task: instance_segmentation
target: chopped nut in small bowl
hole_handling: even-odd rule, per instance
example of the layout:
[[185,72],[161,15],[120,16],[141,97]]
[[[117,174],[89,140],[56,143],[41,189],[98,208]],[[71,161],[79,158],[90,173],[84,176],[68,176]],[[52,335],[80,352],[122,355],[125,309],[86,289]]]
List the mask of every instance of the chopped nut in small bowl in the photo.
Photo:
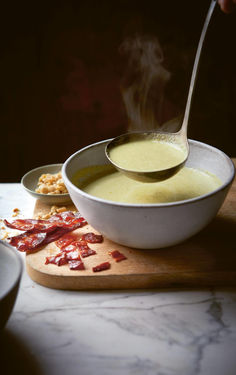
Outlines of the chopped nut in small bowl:
[[62,178],[61,173],[62,164],[51,164],[47,165],[33,169],[24,175],[21,180],[22,185],[28,193],[32,195],[34,198],[39,199],[45,203],[50,204],[60,204],[71,203],[71,199],[69,194],[65,186]]

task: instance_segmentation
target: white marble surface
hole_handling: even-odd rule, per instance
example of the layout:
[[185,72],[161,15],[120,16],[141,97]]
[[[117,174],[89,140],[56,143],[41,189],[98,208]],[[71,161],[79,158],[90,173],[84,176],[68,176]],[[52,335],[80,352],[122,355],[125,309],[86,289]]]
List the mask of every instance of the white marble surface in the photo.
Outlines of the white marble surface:
[[[24,272],[16,304],[1,338],[1,365],[7,367],[7,373],[55,375],[120,375],[236,375],[236,289],[188,290],[154,290],[82,292],[61,291],[45,288],[33,282],[28,275]],[[0,218],[11,218],[13,208],[18,207],[25,217],[32,217],[34,201],[22,188],[19,184],[0,184]]]

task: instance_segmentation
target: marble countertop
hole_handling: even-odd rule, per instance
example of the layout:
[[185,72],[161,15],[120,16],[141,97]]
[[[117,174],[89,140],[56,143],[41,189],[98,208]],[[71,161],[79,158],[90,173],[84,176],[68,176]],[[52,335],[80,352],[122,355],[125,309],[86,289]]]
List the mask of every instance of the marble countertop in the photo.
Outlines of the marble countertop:
[[[165,289],[79,292],[48,289],[33,282],[24,270],[19,292],[13,312],[5,328],[1,334],[1,364],[7,368],[7,374],[76,375],[119,375],[236,375],[236,289],[207,289],[201,290]],[[34,201],[23,189],[19,183],[15,184],[0,184],[0,217],[11,219],[14,208],[18,207],[25,218],[32,217]]]

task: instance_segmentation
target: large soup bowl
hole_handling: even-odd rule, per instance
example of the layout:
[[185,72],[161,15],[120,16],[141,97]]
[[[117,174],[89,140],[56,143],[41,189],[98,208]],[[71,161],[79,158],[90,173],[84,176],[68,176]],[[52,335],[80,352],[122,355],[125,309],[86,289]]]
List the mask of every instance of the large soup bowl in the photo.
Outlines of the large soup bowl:
[[142,249],[154,249],[172,246],[184,241],[197,233],[205,227],[215,216],[223,203],[234,177],[235,170],[231,159],[224,153],[218,149],[206,144],[189,139],[190,153],[185,166],[201,169],[214,174],[222,181],[222,185],[218,188],[210,193],[191,199],[171,203],[151,204],[136,204],[118,203],[98,198],[88,194],[77,187],[72,183],[73,176],[79,169],[90,166],[110,164],[105,155],[105,147],[110,140],[105,140],[100,142],[90,145],[78,151],[69,157],[63,165],[62,170],[62,175],[66,186],[73,202],[76,207],[92,227],[108,238],[117,243],[130,247]]

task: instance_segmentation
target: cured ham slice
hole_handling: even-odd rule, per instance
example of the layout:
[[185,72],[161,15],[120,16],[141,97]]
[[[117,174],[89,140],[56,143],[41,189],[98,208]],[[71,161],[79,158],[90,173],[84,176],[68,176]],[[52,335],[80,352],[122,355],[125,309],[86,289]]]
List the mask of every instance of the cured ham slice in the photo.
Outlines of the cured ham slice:
[[61,252],[59,253],[54,256],[46,257],[46,259],[45,264],[49,264],[50,263],[58,265],[56,266],[61,266],[65,264],[67,264],[67,259],[65,253]]
[[22,231],[42,232],[47,232],[55,229],[57,225],[54,223],[49,222],[46,220],[25,219],[18,219],[16,220],[15,220],[11,223],[6,220],[4,220],[4,224],[8,227],[14,229]]
[[80,254],[82,258],[89,257],[87,256],[95,255],[96,253],[96,251],[88,247],[89,248],[80,250]]
[[62,249],[68,246],[73,242],[75,241],[75,237],[71,234],[67,234],[58,239],[55,243],[60,249]]
[[60,252],[54,256],[46,257],[45,265],[46,264],[53,264],[58,266],[62,266],[66,264],[68,264],[70,269],[73,270],[84,270],[85,268],[83,262],[80,257],[78,249],[77,251],[72,251],[68,252],[64,251]]
[[20,230],[25,231],[24,233],[16,236],[11,237],[8,239],[10,244],[15,247],[20,251],[30,251],[35,249],[41,246],[57,240],[64,235],[69,232],[74,230],[87,224],[84,218],[78,213],[74,213],[70,211],[67,211],[60,214],[56,214],[47,220],[25,219],[26,220],[21,219],[15,220],[11,223],[6,220],[4,221],[6,226],[16,229]]
[[113,250],[115,251],[112,251],[109,253],[116,262],[120,262],[120,261],[128,259],[126,257],[126,256],[117,250]]
[[99,272],[109,269],[111,265],[110,264],[109,262],[105,262],[103,263],[102,263],[92,268],[93,272]]
[[85,269],[84,264],[82,261],[83,260],[73,260],[68,262],[69,264],[69,268],[72,270],[83,270]]
[[56,214],[52,216],[47,220],[50,222],[55,223],[58,225],[56,226],[70,227],[71,225],[78,224],[87,224],[87,223],[84,218],[83,218],[79,212],[66,211],[59,214]]
[[28,232],[9,238],[9,242],[12,246],[17,248],[20,251],[24,252],[30,249],[34,249],[40,246],[44,243],[47,234],[46,232],[40,233],[26,233]]
[[96,234],[91,232],[87,233],[82,236],[82,240],[83,240],[89,243],[99,243],[103,242],[103,236],[101,235]]
[[8,239],[10,244],[15,247],[20,251],[27,252],[27,251],[31,251],[39,247],[55,241],[63,235],[69,231],[79,228],[76,226],[68,228],[64,228],[56,227],[55,231],[49,232],[34,232],[36,233],[29,232],[25,232],[19,235],[11,237]]
[[53,231],[57,227],[69,228],[75,225],[79,225],[81,226],[87,223],[80,213],[77,212],[75,213],[71,211],[65,211],[65,212],[51,216],[48,220],[36,219],[19,219],[15,220],[11,223],[4,219],[4,223],[7,227],[23,231],[40,232],[46,232]]

